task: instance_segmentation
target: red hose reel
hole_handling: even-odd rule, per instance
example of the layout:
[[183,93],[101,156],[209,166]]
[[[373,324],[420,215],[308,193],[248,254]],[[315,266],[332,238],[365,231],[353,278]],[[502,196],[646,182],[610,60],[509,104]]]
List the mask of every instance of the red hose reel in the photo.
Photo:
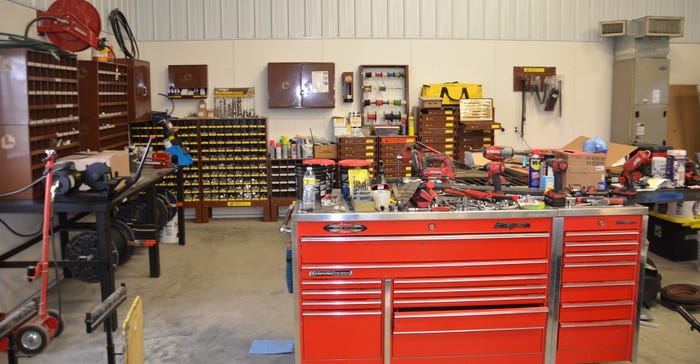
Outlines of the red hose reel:
[[[37,11],[37,17],[45,17],[37,27],[38,32],[45,35],[53,44],[67,51],[76,52],[84,50],[90,47],[100,50],[104,48],[104,40],[98,37],[101,31],[101,23],[100,14],[94,6],[85,0],[57,0],[50,6],[46,12]],[[61,19],[62,21],[53,20],[49,18]]]

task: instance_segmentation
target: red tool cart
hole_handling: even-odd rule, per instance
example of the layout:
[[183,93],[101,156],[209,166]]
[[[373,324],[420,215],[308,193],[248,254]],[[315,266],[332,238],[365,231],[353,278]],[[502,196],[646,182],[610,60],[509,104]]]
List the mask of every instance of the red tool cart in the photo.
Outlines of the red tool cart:
[[639,284],[646,252],[644,244],[647,208],[638,206],[555,209],[447,212],[338,213],[321,208],[312,213],[294,212],[291,223],[293,247],[294,286],[297,321],[296,342],[296,363],[500,363],[564,363],[632,360],[635,356],[640,302]]

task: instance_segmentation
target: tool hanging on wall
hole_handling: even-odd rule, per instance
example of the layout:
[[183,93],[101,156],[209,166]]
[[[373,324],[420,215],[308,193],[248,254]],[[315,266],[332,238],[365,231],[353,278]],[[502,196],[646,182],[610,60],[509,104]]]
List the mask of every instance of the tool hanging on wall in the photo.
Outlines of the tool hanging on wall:
[[540,76],[536,76],[534,82],[531,83],[531,91],[535,96],[540,105],[544,105],[544,111],[553,111],[561,95],[561,81],[555,76],[547,76],[541,81]]

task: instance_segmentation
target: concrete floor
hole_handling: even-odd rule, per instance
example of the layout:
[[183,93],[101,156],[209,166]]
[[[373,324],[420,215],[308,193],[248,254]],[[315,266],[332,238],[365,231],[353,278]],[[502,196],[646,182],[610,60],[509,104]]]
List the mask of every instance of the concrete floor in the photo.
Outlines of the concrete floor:
[[[187,246],[165,244],[161,246],[162,276],[158,278],[148,278],[148,255],[145,249],[137,250],[132,259],[117,270],[117,283],[127,284],[129,298],[119,309],[120,326],[133,298],[140,294],[144,305],[144,343],[147,363],[244,363],[248,364],[293,363],[293,355],[247,355],[253,339],[293,339],[292,295],[287,292],[285,280],[285,248],[289,240],[278,233],[279,223],[265,223],[258,220],[234,219],[230,220],[214,220],[207,224],[187,224]],[[61,336],[52,341],[43,353],[33,358],[20,358],[19,363],[106,363],[105,335],[102,331],[86,334],[84,322],[85,313],[99,302],[99,285],[73,280],[66,280],[60,284],[65,331]],[[700,333],[689,331],[689,325],[677,313],[657,304],[649,310],[658,328],[641,326],[637,363],[700,363]],[[675,263],[651,254],[663,277],[662,285],[677,283],[689,283],[700,285],[700,275],[694,262]],[[114,336],[118,352],[122,346],[121,335],[118,331]],[[7,357],[0,353],[0,363],[7,362]]]

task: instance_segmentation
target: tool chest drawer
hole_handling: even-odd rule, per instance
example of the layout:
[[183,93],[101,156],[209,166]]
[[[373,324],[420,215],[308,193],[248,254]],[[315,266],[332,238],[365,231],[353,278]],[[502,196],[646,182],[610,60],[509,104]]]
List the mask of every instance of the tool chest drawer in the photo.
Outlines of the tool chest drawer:
[[628,320],[614,320],[610,321],[580,322],[573,323],[569,322],[561,322],[560,327],[558,345],[558,350],[575,350],[579,351],[586,350],[606,349],[625,348],[631,346],[633,323]]
[[637,261],[638,257],[638,253],[635,251],[591,251],[587,252],[564,252],[563,263],[575,263],[598,262],[632,261]]
[[639,270],[639,264],[635,261],[625,261],[619,262],[584,263],[563,263],[562,282],[566,283],[571,282],[584,282],[607,281],[636,281]]
[[629,319],[634,316],[635,305],[633,301],[629,300],[622,300],[620,301],[584,302],[575,302],[569,303],[565,302],[561,304],[561,309],[559,319],[562,322],[577,322],[590,321],[593,316],[595,319],[607,321],[612,320],[624,320]]
[[574,217],[567,217],[564,222],[564,231],[568,232],[577,231],[588,231],[599,234],[603,231],[618,230],[625,230],[631,233],[638,233],[641,228],[642,220],[642,215],[620,215],[618,216],[596,216]]
[[468,261],[548,258],[549,254],[548,238],[546,234],[534,233],[530,234],[490,234],[380,237],[358,237],[338,238],[332,237],[302,238],[300,255],[302,263],[360,263],[383,262],[431,262]]
[[636,291],[636,285],[634,281],[607,281],[605,282],[581,283],[563,283],[561,293],[561,302],[606,301],[625,300],[632,299]]
[[[433,357],[433,363],[440,363],[439,357],[479,355],[542,353],[544,348],[544,335],[547,313],[546,308],[516,308],[506,309],[435,311],[395,312],[392,347],[392,358],[408,358]],[[453,362],[470,362],[467,359]]]
[[640,243],[633,240],[609,241],[604,241],[587,240],[575,241],[570,240],[565,241],[563,250],[565,254],[570,253],[601,252],[638,252]]
[[313,363],[354,363],[382,363],[382,314],[380,310],[370,310],[362,311],[303,312],[301,317],[302,353],[304,360]]
[[519,276],[460,277],[456,277],[425,279],[398,279],[394,280],[393,299],[394,308],[412,307],[481,306],[488,305],[545,304],[547,285],[546,275],[523,275]]

